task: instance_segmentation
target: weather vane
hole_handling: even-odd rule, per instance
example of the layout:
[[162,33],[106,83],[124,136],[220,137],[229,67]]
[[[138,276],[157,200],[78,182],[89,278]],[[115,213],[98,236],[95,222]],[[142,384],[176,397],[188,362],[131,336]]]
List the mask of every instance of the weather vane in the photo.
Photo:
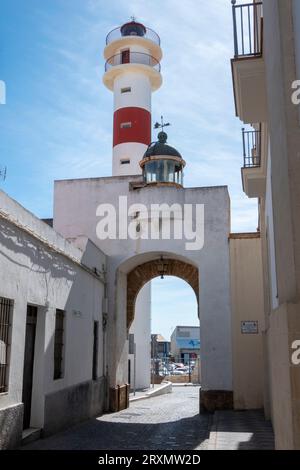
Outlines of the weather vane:
[[155,123],[154,128],[154,129],[158,129],[161,128],[162,130],[163,131],[164,131],[164,127],[170,126],[172,124],[168,123],[164,123],[163,116],[161,116],[161,124],[158,122]]

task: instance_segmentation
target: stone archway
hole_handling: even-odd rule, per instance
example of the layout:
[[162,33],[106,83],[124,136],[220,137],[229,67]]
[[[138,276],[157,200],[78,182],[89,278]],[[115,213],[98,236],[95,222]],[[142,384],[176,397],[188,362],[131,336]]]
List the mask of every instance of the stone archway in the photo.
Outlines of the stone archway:
[[198,269],[193,265],[180,260],[165,258],[161,259],[158,259],[146,262],[137,266],[127,274],[127,328],[129,329],[134,317],[135,304],[137,296],[140,290],[146,283],[159,276],[164,275],[174,276],[182,279],[190,285],[194,291],[199,305],[199,276]]
[[[201,318],[201,345],[203,364],[201,371],[201,381],[200,406],[202,410],[231,409],[233,405],[232,380],[230,304],[229,288],[227,263],[220,270],[220,250],[207,249],[200,254],[189,253],[189,258],[180,256],[178,251],[149,251],[130,256],[115,268],[115,277],[111,276],[111,289],[112,309],[110,339],[111,348],[110,359],[110,380],[109,402],[111,411],[117,411],[129,407],[128,362],[128,333],[135,315],[136,302],[140,290],[150,281],[163,274],[177,277],[185,281],[192,287],[198,302],[198,313]],[[228,254],[225,250],[225,258]]]

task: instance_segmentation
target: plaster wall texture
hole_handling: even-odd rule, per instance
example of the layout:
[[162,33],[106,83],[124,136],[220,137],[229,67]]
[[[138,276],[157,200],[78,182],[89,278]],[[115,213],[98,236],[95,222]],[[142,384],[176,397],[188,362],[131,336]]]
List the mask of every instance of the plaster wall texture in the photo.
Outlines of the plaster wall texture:
[[[297,320],[300,311],[299,300],[300,272],[300,222],[299,218],[300,202],[300,165],[299,152],[300,144],[299,121],[299,108],[292,103],[292,83],[298,78],[299,66],[299,2],[291,0],[282,1],[276,0],[264,0],[264,47],[267,52],[264,56],[266,73],[268,112],[268,125],[270,133],[270,157],[271,163],[269,180],[271,188],[274,236],[274,246],[273,255],[271,245],[271,258],[276,268],[277,302],[274,303],[274,283],[272,279],[274,268],[269,267],[270,296],[272,301],[267,316],[268,361],[270,374],[270,395],[271,413],[275,433],[276,449],[296,449],[300,448],[299,386],[299,368],[290,366],[291,338],[299,334],[299,326]],[[266,207],[271,206],[270,202],[266,201]]]
[[[233,377],[234,405],[235,409],[256,409],[263,408],[264,403],[263,388],[263,339],[262,335],[265,328],[264,315],[263,280],[261,249],[261,240],[255,233],[247,238],[230,238],[231,279],[232,307]],[[258,321],[258,334],[242,334],[241,325],[242,321]]]
[[266,51],[265,58],[266,78],[267,84],[268,116],[270,136],[270,145],[272,172],[272,194],[274,221],[274,232],[276,259],[278,292],[278,299],[279,305],[299,296],[300,270],[300,223],[299,219],[300,195],[299,181],[300,175],[300,165],[299,152],[300,140],[298,110],[291,100],[292,89],[291,84],[297,78],[292,16],[293,12],[291,0],[283,2],[276,0],[264,0],[264,46]]

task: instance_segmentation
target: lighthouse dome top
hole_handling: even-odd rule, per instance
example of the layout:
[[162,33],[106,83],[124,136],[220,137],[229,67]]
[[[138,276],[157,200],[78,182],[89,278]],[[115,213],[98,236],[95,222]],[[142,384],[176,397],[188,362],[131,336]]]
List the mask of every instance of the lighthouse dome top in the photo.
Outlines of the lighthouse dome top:
[[138,36],[142,37],[146,35],[147,30],[145,26],[141,23],[140,23],[133,20],[129,22],[127,22],[121,26],[120,31],[122,36]]
[[149,145],[143,157],[143,158],[147,158],[155,156],[173,156],[182,159],[182,157],[180,153],[173,147],[167,144],[167,135],[164,131],[160,131],[158,135],[158,141],[153,143]]

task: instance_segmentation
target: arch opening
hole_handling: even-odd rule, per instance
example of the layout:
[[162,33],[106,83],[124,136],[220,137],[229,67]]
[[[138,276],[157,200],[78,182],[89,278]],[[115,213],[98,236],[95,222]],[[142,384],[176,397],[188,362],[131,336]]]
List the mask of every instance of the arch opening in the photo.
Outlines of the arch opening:
[[146,262],[139,265],[129,272],[127,276],[127,303],[126,307],[127,313],[127,329],[129,330],[134,318],[136,300],[139,292],[148,282],[159,276],[172,276],[177,277],[187,282],[193,290],[196,296],[198,304],[199,306],[199,273],[197,268],[191,264],[181,260],[168,258],[164,258],[160,259],[157,259]]

